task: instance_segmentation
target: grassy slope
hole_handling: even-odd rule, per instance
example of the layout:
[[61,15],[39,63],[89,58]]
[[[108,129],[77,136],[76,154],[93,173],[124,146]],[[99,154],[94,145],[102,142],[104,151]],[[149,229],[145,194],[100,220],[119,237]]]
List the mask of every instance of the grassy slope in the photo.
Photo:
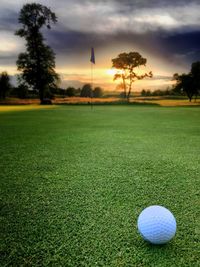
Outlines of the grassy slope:
[[[199,177],[200,171],[199,152],[200,142],[199,108],[170,108],[114,106],[97,106],[92,111],[86,106],[68,106],[52,109],[4,113],[0,114],[0,130],[1,224],[1,246],[2,266],[125,266],[198,266],[200,260],[198,250],[199,246],[200,226]],[[178,229],[176,237],[166,246],[151,246],[144,242],[137,232],[136,225],[137,218],[142,209],[153,204],[164,205],[172,211],[177,219]]]

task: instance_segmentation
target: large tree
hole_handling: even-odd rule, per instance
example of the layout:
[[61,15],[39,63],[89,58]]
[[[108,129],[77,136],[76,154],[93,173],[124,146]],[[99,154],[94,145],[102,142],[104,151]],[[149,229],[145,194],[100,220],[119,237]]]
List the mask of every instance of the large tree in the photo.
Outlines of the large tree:
[[8,72],[2,72],[0,75],[0,97],[1,99],[5,99],[6,97],[6,96],[11,88],[10,78],[8,74],[6,73]]
[[193,84],[193,80],[191,74],[185,74],[185,73],[180,75],[177,73],[175,73],[172,79],[176,81],[175,87],[174,85],[173,91],[182,93],[182,91],[186,93],[186,94],[189,99],[190,102],[195,93]]
[[122,79],[124,91],[124,95],[127,99],[129,101],[130,96],[132,88],[132,84],[137,80],[140,80],[145,78],[146,77],[151,77],[153,76],[151,71],[147,73],[139,74],[137,69],[141,66],[146,66],[147,59],[142,57],[138,52],[130,52],[128,53],[123,53],[119,54],[116,58],[112,59],[112,68],[115,68],[117,71],[115,75],[114,76],[114,80],[121,79]]
[[197,97],[198,94],[200,94],[200,61],[198,61],[193,63],[192,62],[191,70],[191,74],[194,82],[194,86],[195,96]]
[[195,95],[197,97],[200,92],[200,61],[198,61],[193,63],[192,62],[191,70],[188,74],[184,74],[178,75],[180,74],[176,73],[173,75],[173,80],[177,81],[176,82],[173,89],[175,91],[181,91],[185,92],[189,99],[190,102]]
[[21,37],[26,39],[26,52],[19,54],[17,62],[18,70],[22,71],[22,78],[24,82],[39,92],[40,99],[42,104],[44,102],[45,94],[52,87],[56,87],[59,80],[59,76],[55,71],[55,55],[53,51],[49,46],[45,44],[43,36],[41,32],[41,28],[45,26],[50,29],[52,23],[56,23],[57,19],[55,14],[48,8],[40,4],[33,3],[31,4],[27,4],[23,6],[20,12],[19,18],[19,22],[23,26],[15,34]]

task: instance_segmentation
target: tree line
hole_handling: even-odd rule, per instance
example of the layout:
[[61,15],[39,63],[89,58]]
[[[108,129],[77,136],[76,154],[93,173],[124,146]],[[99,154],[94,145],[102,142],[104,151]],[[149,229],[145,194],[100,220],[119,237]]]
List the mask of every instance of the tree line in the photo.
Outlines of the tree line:
[[[99,98],[103,96],[104,92],[103,88],[99,87],[94,87],[94,90],[91,85],[91,84],[87,83],[89,84],[85,84],[80,88],[75,88],[71,86],[70,86],[65,89],[66,88],[53,87],[46,91],[45,96],[45,97],[49,99],[53,99],[56,97],[90,97]],[[23,84],[22,83],[15,87],[11,85],[10,77],[7,72],[2,72],[0,75],[0,99],[4,99],[7,97],[16,97],[21,99],[32,98],[37,98],[38,96],[38,91],[33,89],[30,89],[27,85]]]
[[96,87],[93,89],[91,84],[87,83],[82,86],[82,88],[77,88],[71,87],[71,86],[65,89],[63,89],[55,88],[51,91],[53,96],[56,95],[64,96],[68,97],[72,97],[76,96],[81,97],[90,97],[99,98],[103,96],[104,92],[104,90],[100,87]]
[[[53,24],[57,23],[57,18],[55,13],[45,6],[37,3],[33,3],[31,4],[25,4],[22,8],[19,15],[18,21],[21,26],[15,33],[18,37],[25,39],[26,43],[26,51],[19,54],[16,64],[17,64],[17,69],[21,72],[18,76],[18,87],[12,88],[8,74],[4,71],[0,76],[0,98],[5,98],[9,91],[21,98],[31,93],[40,97],[41,104],[45,104],[47,98],[50,98],[57,94],[61,94],[60,81],[60,77],[55,70],[55,54],[51,47],[46,44],[42,31],[44,27],[50,30]],[[152,78],[153,74],[151,71],[147,72],[138,72],[139,67],[146,68],[147,59],[139,53],[134,51],[127,53],[120,53],[116,58],[112,59],[112,66],[116,71],[114,76],[114,80],[121,79],[123,91],[122,96],[129,102],[134,82],[147,78]],[[191,70],[188,74],[174,74],[173,79],[175,82],[172,92],[179,94],[186,94],[191,102],[193,96],[197,97],[200,93],[200,61],[192,63]],[[92,88],[90,84],[86,84],[81,89],[77,89],[70,87],[63,91],[65,96],[75,96],[79,94],[82,97],[100,97],[103,95],[103,91],[101,87]],[[151,94],[147,91],[143,90],[141,94]]]

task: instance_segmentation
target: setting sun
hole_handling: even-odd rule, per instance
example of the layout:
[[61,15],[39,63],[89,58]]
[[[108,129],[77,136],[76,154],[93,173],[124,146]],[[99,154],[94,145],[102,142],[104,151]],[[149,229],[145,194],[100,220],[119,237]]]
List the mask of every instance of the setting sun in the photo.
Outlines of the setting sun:
[[115,69],[110,69],[106,70],[106,73],[109,75],[114,76],[117,72],[117,70]]

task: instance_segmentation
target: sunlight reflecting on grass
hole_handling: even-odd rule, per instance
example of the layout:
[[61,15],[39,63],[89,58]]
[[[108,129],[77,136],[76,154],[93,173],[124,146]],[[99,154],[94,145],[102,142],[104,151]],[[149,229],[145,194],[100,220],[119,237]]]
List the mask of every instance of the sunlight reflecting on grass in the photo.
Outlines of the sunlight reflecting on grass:
[[38,105],[34,104],[36,105],[4,105],[0,106],[0,112],[4,112],[19,111],[24,111],[38,109],[51,109],[57,107],[53,105],[49,105],[41,106],[43,105]]

